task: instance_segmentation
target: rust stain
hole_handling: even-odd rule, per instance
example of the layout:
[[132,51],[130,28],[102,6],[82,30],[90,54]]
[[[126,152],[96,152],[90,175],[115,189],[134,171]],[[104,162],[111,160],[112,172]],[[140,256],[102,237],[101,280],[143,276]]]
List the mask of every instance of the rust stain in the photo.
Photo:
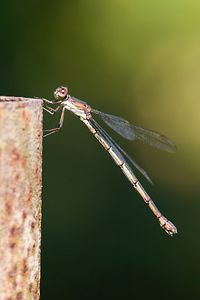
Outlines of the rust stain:
[[19,152],[18,152],[17,148],[13,148],[12,151],[11,156],[12,154],[12,159],[15,160],[19,160],[20,156]]
[[27,213],[24,211],[22,215],[23,220],[25,221],[26,217],[27,217]]
[[40,173],[38,165],[36,165],[35,170],[35,182],[37,186],[39,182],[40,183],[42,178],[41,177],[41,171]]
[[14,237],[15,236],[17,231],[15,225],[13,225],[10,231],[10,234]]
[[20,153],[16,147],[13,147],[10,152],[11,161],[11,165],[14,166],[16,166],[17,162],[18,163],[20,159]]
[[25,126],[28,127],[30,123],[31,117],[29,113],[26,108],[23,108],[22,111],[22,118],[23,118],[25,122]]
[[29,286],[29,291],[31,294],[32,290],[32,282]]
[[8,215],[10,215],[12,212],[12,207],[10,203],[9,202],[9,201],[5,203],[5,210]]
[[20,174],[18,172],[15,176],[15,184],[17,184],[17,182],[18,182],[20,178]]
[[[39,282],[37,282],[37,287],[35,289],[34,294],[34,298],[37,299],[39,294]],[[36,279],[38,276],[38,272],[35,276]]]
[[13,287],[15,290],[17,286],[17,282],[15,280],[13,283]]
[[42,178],[41,177],[41,173],[39,168],[38,165],[36,165],[35,170],[35,181],[37,186],[39,182],[40,183]]
[[22,292],[18,292],[16,298],[18,300],[24,299],[21,297],[23,297],[23,293]]
[[32,199],[33,191],[33,190],[32,186],[30,186],[28,198],[26,199],[28,199],[27,202],[30,203]]
[[32,254],[34,255],[35,254],[36,246],[37,245],[33,244]]
[[8,277],[11,278],[13,278],[15,274],[13,273],[15,272],[11,271],[8,273]]
[[15,278],[17,269],[16,265],[13,269],[14,270],[10,270],[8,273],[8,279],[11,284],[12,282],[12,286],[14,290],[17,288],[17,283]]
[[39,142],[40,144],[40,139],[42,134],[42,130],[41,129],[40,124],[41,123],[37,122],[37,127],[36,128],[38,129],[36,129],[38,137]]
[[16,244],[17,243],[14,242],[10,243],[9,247],[12,249],[14,249],[16,245]]
[[31,247],[28,247],[27,252],[27,256],[29,257],[31,249],[29,248]]
[[23,266],[22,275],[25,275],[28,271],[27,259],[24,259],[23,262]]
[[35,227],[35,223],[33,222],[32,221],[31,226],[32,231],[33,231]]
[[8,192],[6,195],[5,200],[5,210],[8,215],[10,215],[12,212],[13,195],[12,194]]
[[36,217],[37,224],[40,223],[41,217],[39,212]]

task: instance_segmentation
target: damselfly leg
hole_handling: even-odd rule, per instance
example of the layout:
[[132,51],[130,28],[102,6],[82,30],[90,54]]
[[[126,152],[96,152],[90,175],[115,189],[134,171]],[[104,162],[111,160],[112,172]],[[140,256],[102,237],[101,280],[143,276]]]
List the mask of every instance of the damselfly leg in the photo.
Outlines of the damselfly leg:
[[[64,119],[65,107],[63,107],[62,110],[61,116],[58,127],[57,128],[47,129],[42,131],[45,132],[49,132],[46,134],[42,136],[45,137],[52,134],[57,132],[58,130],[62,128]],[[50,107],[49,106],[47,110],[44,106],[44,109],[52,115],[53,115],[59,111],[60,111],[60,110],[62,106],[63,105],[59,105],[56,109],[54,109]]]

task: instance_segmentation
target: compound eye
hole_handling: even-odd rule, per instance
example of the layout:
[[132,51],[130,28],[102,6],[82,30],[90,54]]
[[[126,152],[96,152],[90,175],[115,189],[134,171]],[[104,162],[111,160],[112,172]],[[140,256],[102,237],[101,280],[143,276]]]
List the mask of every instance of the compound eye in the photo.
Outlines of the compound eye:
[[63,99],[67,96],[68,90],[66,87],[61,87],[57,89],[56,90],[54,93],[55,98],[58,99]]

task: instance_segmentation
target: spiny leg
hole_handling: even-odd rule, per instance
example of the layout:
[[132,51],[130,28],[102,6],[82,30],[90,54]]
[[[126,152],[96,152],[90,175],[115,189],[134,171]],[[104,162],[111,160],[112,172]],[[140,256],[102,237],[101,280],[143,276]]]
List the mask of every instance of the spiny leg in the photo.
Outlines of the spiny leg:
[[[53,115],[54,113],[53,109],[52,108],[47,106],[48,107],[44,107],[42,108],[50,114]],[[48,109],[47,110],[47,108],[48,108]]]
[[[42,137],[45,137],[54,133],[58,131],[63,126],[64,116],[65,108],[64,106],[62,111],[60,120],[59,125],[57,128],[48,129],[46,130],[42,130],[45,132],[50,132],[46,134]],[[54,113],[60,110],[61,106],[59,106],[55,111],[54,109]]]
[[60,105],[55,109],[51,107],[47,106],[42,108],[45,110],[52,115],[53,115],[59,111],[61,109],[62,105],[63,104]]
[[48,100],[44,98],[36,97],[34,97],[34,99],[38,99],[43,101],[47,103],[54,104],[59,102],[56,101]]

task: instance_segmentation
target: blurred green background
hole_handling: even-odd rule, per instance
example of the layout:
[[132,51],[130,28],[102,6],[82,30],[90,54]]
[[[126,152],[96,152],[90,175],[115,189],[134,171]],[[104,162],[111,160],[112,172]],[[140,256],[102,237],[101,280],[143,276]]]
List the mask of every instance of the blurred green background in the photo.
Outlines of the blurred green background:
[[[128,142],[106,127],[112,136],[149,174],[154,183],[153,187],[140,175],[136,172],[142,184],[160,209],[178,228],[178,235],[171,238],[160,228],[158,222],[140,197],[117,167],[109,156],[81,122],[69,113],[66,113],[63,129],[58,133],[44,139],[43,162],[42,268],[41,299],[170,299],[199,299],[200,259],[199,219],[200,213],[200,120],[200,1],[121,0],[33,1],[0,1],[0,37],[1,41],[0,54],[1,67],[0,94],[5,95],[31,97],[35,96],[53,99],[53,91],[60,85],[68,86],[70,94],[85,101],[96,109],[128,119],[132,123],[163,133],[175,142],[179,151],[175,154],[165,153],[139,142]],[[52,116],[44,112],[44,128],[56,127],[60,116]]]

